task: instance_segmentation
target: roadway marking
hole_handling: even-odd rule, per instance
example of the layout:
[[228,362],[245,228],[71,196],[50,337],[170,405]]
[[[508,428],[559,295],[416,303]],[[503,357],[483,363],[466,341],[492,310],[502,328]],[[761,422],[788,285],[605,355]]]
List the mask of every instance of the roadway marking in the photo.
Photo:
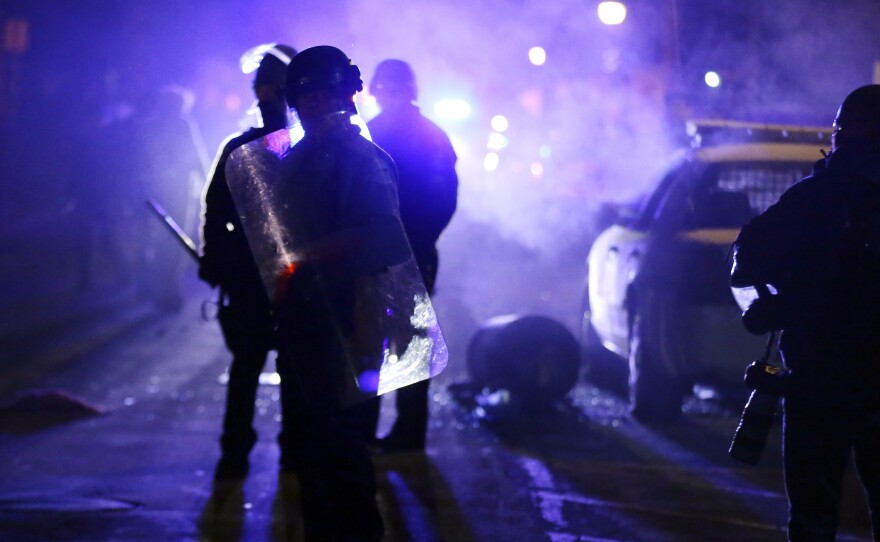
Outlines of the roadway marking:
[[[542,488],[549,490],[555,490],[555,485],[552,474],[545,464],[537,459],[525,457],[520,457],[520,462],[532,480],[531,487]],[[564,527],[568,526],[568,522],[563,518],[563,499],[541,498],[536,498],[538,492],[531,491],[532,501],[536,504],[540,511],[542,518],[553,525],[559,527]]]
[[[535,458],[520,457],[519,461],[531,480],[531,487],[536,488],[530,492],[534,503],[539,510],[543,519],[555,527],[565,528],[569,526],[563,515],[564,504],[567,503],[622,510],[692,520],[699,520],[729,524],[742,527],[779,532],[781,526],[726,517],[710,517],[700,514],[694,514],[665,509],[590,498],[576,493],[557,491],[553,474],[543,462]],[[609,539],[593,539],[557,532],[548,534],[553,542],[626,542]]]
[[[728,524],[753,529],[776,532],[785,532],[785,526],[721,517],[710,517],[705,515],[685,513],[666,509],[627,504],[590,498],[575,493],[565,493],[561,494],[543,490],[532,492],[533,496],[551,500],[591,506],[618,509],[671,517],[689,520],[697,520]],[[551,537],[551,542],[603,542],[606,540],[583,537],[579,538],[570,538],[571,535],[563,533],[548,533]],[[870,542],[869,539],[838,533],[836,540],[854,542]],[[609,542],[626,542],[624,541],[609,540]],[[552,538],[555,534],[559,538]]]
[[553,501],[566,502],[596,507],[610,508],[692,520],[698,520],[735,525],[737,526],[779,532],[779,526],[770,524],[716,516],[708,517],[703,514],[695,514],[676,511],[668,509],[629,504],[586,497],[575,493],[560,493],[544,490],[532,491],[532,494],[540,499],[547,499]]

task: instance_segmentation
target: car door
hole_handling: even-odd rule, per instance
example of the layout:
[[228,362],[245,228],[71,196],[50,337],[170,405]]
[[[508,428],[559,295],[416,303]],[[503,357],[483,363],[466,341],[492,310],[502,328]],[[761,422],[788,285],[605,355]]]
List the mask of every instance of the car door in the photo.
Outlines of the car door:
[[601,234],[594,243],[589,257],[589,290],[591,314],[591,324],[605,347],[622,356],[626,355],[628,336],[627,312],[625,305],[627,287],[638,261],[639,247],[647,234],[626,225],[615,225]]
[[589,278],[588,283],[591,325],[605,348],[625,357],[628,355],[630,318],[627,302],[628,289],[640,270],[643,255],[651,240],[651,230],[655,214],[670,190],[675,173],[664,178],[655,190],[645,201],[635,218],[620,221],[600,234],[594,242],[588,257]]

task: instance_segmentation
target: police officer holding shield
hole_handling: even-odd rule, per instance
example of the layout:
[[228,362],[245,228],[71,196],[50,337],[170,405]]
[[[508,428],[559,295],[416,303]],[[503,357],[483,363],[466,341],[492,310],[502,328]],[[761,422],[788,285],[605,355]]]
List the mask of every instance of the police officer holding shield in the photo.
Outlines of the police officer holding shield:
[[297,113],[304,135],[282,129],[232,152],[226,167],[227,181],[252,253],[271,304],[277,332],[278,368],[281,378],[284,418],[290,421],[283,445],[292,452],[292,464],[299,481],[306,541],[381,540],[384,528],[375,501],[375,479],[366,436],[372,410],[370,400],[378,395],[435,376],[446,364],[448,352],[400,221],[395,166],[389,155],[362,135],[353,96],[363,88],[359,69],[337,48],[319,45],[295,55],[288,68],[284,97]]
[[[376,321],[380,313],[365,314],[365,306],[371,306],[370,281],[391,267],[412,259],[397,210],[396,177],[392,161],[383,151],[362,136],[350,118],[357,113],[352,97],[363,88],[359,70],[341,50],[328,46],[317,46],[297,54],[287,72],[286,98],[301,120],[305,136],[282,157],[282,172],[275,182],[274,193],[285,204],[278,220],[287,225],[294,253],[293,262],[279,278],[276,294],[278,328],[282,338],[280,355],[285,361],[281,384],[292,388],[297,401],[291,415],[297,415],[295,467],[300,483],[306,541],[381,540],[384,529],[375,500],[375,481],[364,426],[369,420],[370,402],[349,403],[340,387],[340,374],[370,380],[370,371],[355,367],[361,359],[374,358],[383,347],[363,335],[364,318]],[[359,383],[369,389],[373,381]]]
[[833,125],[832,152],[816,164],[813,174],[786,191],[776,204],[742,228],[735,245],[735,265],[730,282],[738,287],[769,285],[776,295],[762,295],[743,316],[749,330],[758,334],[781,329],[780,349],[789,374],[780,388],[784,398],[784,474],[789,503],[789,541],[834,541],[838,524],[843,476],[847,461],[852,457],[869,502],[874,540],[880,540],[880,413],[880,319],[876,316],[880,303],[880,85],[866,85],[851,92],[841,104]]
[[[387,354],[397,333],[384,333],[390,323],[411,323],[409,305],[419,309],[419,292],[408,286],[396,292],[393,287],[415,284],[403,274],[391,275],[413,260],[399,217],[395,168],[389,156],[363,136],[352,120],[357,114],[353,97],[363,87],[358,68],[337,47],[317,46],[298,53],[288,66],[284,97],[297,114],[305,134],[297,141],[283,130],[234,151],[226,168],[228,183],[273,310],[279,348],[278,367],[281,378],[284,420],[290,420],[282,445],[293,452],[292,464],[299,482],[306,541],[379,541],[384,530],[375,499],[375,479],[365,431],[370,412],[368,399],[383,391],[383,359],[399,358]],[[402,351],[399,364],[423,369],[422,358]],[[415,330],[404,337],[419,335]]]
[[[389,154],[396,164],[399,176],[399,193],[401,218],[420,272],[428,293],[433,294],[438,268],[437,240],[450,221],[456,209],[458,181],[455,166],[457,158],[448,136],[435,124],[423,116],[415,102],[417,98],[417,87],[414,73],[410,65],[401,60],[389,59],[379,63],[370,84],[370,92],[376,99],[382,111],[367,124],[374,142]],[[378,441],[375,448],[377,452],[424,451],[427,427],[429,380],[424,380],[398,390],[396,396],[397,418],[392,429],[386,437]],[[375,417],[378,422],[379,403],[377,399]],[[375,435],[376,427],[374,422],[370,436]]]
[[[274,348],[274,326],[269,299],[264,289],[227,183],[225,168],[229,155],[243,145],[289,126],[289,112],[281,92],[285,82],[287,66],[297,52],[290,46],[271,43],[254,48],[243,56],[242,71],[249,72],[256,66],[253,88],[261,120],[259,126],[232,136],[223,143],[216,158],[203,195],[199,276],[212,286],[220,286],[218,317],[226,344],[233,356],[230,368],[226,406],[220,443],[222,455],[215,469],[215,479],[244,478],[249,472],[249,454],[258,437],[252,425],[259,380],[269,352]],[[283,419],[284,428],[279,436],[282,468],[290,468],[290,451],[286,448],[284,435],[291,420]]]

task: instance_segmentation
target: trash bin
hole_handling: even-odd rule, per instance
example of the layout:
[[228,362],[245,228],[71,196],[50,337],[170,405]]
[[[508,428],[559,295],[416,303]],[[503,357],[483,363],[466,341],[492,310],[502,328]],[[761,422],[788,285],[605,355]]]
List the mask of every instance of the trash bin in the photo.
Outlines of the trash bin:
[[493,390],[506,389],[524,404],[537,405],[548,405],[565,396],[574,386],[579,375],[580,359],[579,345],[571,332],[563,324],[544,316],[515,314],[495,317],[485,322],[472,338],[467,351],[467,366],[473,385]]

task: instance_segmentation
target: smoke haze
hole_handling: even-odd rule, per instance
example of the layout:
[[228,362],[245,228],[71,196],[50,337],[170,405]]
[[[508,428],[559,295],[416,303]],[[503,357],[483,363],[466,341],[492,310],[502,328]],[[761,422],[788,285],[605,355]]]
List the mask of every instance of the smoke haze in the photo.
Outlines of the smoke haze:
[[[354,59],[367,84],[377,63],[386,58],[403,58],[415,68],[423,112],[443,127],[456,143],[460,184],[459,211],[441,241],[441,266],[437,299],[441,320],[461,351],[468,336],[483,319],[505,312],[547,313],[576,328],[584,259],[592,239],[613,217],[612,206],[633,203],[651,189],[677,149],[685,145],[683,120],[697,117],[828,125],[840,100],[854,87],[871,82],[875,62],[880,61],[880,4],[873,0],[808,0],[628,1],[629,17],[619,28],[600,24],[593,3],[580,0],[372,1],[156,2],[145,4],[91,0],[77,3],[37,0],[2,4],[0,22],[28,20],[30,26],[28,50],[2,52],[3,97],[2,209],[10,230],[26,230],[37,218],[68,212],[86,188],[65,162],[60,147],[73,154],[98,126],[118,121],[144,107],[143,96],[171,83],[186,88],[195,100],[190,113],[210,154],[230,132],[240,129],[253,99],[249,77],[238,70],[239,55],[257,44],[276,40],[301,49],[322,43],[337,46]],[[455,121],[438,116],[433,105],[441,99],[463,99],[471,105],[470,117]],[[501,148],[488,149],[492,117],[503,114],[509,122]],[[548,54],[544,66],[531,65],[527,51],[538,45]],[[707,88],[702,76],[712,69],[721,76],[721,87]],[[483,167],[488,151],[499,155],[495,170]],[[369,115],[368,98],[362,95],[362,112]]]

